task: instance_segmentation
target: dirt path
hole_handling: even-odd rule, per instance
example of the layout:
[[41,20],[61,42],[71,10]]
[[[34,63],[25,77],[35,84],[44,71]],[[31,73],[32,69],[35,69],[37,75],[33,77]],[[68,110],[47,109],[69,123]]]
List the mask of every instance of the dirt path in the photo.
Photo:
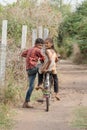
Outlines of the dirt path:
[[70,122],[72,121],[73,110],[81,106],[87,106],[87,66],[80,66],[72,64],[70,61],[63,61],[61,60],[58,66],[59,83],[60,89],[60,96],[61,100],[59,101],[55,101],[51,103],[50,110],[49,112],[45,112],[44,109],[45,108],[44,104],[36,104],[34,109],[28,109],[18,108],[17,111],[17,116],[15,117],[15,121],[17,122],[14,129],[12,130],[79,130],[81,129],[74,128],[72,127]]

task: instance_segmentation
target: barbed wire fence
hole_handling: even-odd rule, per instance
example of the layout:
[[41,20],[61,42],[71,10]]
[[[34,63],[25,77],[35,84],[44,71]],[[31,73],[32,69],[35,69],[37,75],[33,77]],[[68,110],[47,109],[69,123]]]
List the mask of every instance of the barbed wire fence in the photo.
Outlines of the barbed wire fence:
[[[16,48],[11,50],[10,48],[13,48],[9,46],[13,45],[6,42],[8,41],[7,38],[7,25],[9,21],[5,20],[3,20],[2,23],[2,37],[0,45],[0,86],[5,86],[6,81],[7,83],[9,82],[8,79],[12,80],[11,81],[11,83],[14,79],[18,81],[19,82],[24,81],[22,80],[26,78],[25,74],[24,74],[26,69],[25,68],[25,59],[24,61],[21,57],[21,51],[27,48],[26,46],[27,38],[27,25],[23,25],[22,28],[21,44],[21,47],[20,48]],[[32,45],[33,47],[36,39],[37,38],[41,38],[45,39],[47,38],[49,34],[49,30],[46,28],[42,28],[44,27],[40,26],[36,29],[37,28],[32,29]]]

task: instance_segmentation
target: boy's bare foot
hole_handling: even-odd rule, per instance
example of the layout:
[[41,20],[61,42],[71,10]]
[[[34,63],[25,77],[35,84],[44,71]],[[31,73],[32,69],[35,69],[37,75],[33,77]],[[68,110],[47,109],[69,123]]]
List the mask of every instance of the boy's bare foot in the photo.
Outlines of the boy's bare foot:
[[60,100],[59,95],[57,94],[55,94],[55,98],[58,100]]
[[59,100],[61,99],[57,96],[54,97],[58,100]]
[[38,90],[40,89],[38,85],[35,89]]
[[29,102],[24,102],[23,106],[21,107],[26,108],[35,108],[27,103]]
[[43,90],[43,88],[40,84],[40,86],[38,86],[34,89],[39,90],[39,89]]

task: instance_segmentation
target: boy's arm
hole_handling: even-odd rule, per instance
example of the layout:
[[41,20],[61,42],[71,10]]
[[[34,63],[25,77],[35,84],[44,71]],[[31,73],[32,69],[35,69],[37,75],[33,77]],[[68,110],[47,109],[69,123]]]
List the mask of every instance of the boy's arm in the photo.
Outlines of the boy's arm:
[[56,57],[55,62],[58,62],[61,57],[61,55],[59,53]]
[[40,61],[43,62],[44,62],[45,58],[44,56],[41,52],[40,50],[38,53],[37,51],[37,56],[38,56]]
[[29,50],[26,50],[22,52],[21,56],[26,58],[28,51]]
[[51,63],[51,57],[49,53],[50,52],[46,50],[46,54],[48,58],[48,60],[47,64],[46,69],[48,69]]
[[58,62],[59,59],[57,55],[56,54],[55,62]]

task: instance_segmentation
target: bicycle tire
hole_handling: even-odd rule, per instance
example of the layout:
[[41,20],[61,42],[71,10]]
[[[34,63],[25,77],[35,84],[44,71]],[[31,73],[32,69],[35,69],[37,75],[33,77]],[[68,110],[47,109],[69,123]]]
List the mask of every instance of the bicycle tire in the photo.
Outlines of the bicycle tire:
[[48,113],[49,109],[49,97],[46,97],[46,110]]

